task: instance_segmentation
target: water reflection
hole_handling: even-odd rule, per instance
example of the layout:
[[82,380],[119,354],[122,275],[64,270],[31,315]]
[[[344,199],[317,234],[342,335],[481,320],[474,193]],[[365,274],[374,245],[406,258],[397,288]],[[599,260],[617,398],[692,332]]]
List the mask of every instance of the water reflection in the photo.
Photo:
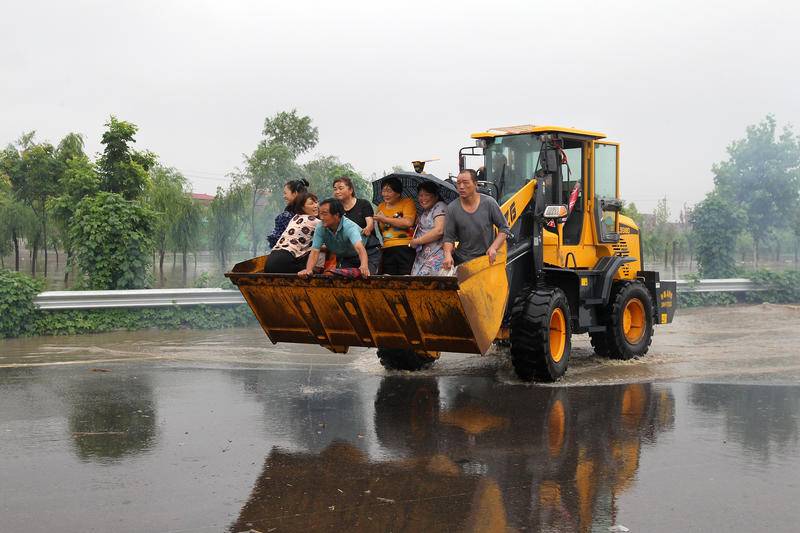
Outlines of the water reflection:
[[798,418],[800,411],[800,388],[789,386],[744,386],[713,384],[692,385],[689,396],[691,403],[706,415],[710,413],[724,416],[724,431],[728,440],[737,442],[746,450],[761,461],[768,462],[772,454],[784,455],[795,452],[798,444]]
[[77,381],[67,392],[68,409],[68,423],[75,453],[80,459],[107,462],[138,454],[151,448],[154,444],[157,434],[156,417],[157,413],[153,386],[148,376],[124,376],[103,373],[85,377]]
[[233,376],[242,382],[245,390],[263,406],[265,423],[272,437],[290,443],[293,447],[316,453],[320,452],[333,442],[340,439],[350,440],[366,433],[366,420],[364,416],[364,403],[360,389],[357,384],[334,379],[327,373],[312,373],[305,371],[295,372],[233,372]]
[[635,483],[642,446],[654,443],[660,433],[674,426],[674,399],[669,389],[648,384],[586,388],[536,388],[503,386],[480,379],[390,376],[383,379],[374,398],[374,428],[381,451],[369,455],[351,440],[339,439],[318,453],[295,452],[273,447],[247,501],[229,531],[271,528],[296,531],[350,528],[369,531],[505,531],[509,528],[528,528],[534,530],[589,531],[596,526],[596,517],[614,517],[616,498]]

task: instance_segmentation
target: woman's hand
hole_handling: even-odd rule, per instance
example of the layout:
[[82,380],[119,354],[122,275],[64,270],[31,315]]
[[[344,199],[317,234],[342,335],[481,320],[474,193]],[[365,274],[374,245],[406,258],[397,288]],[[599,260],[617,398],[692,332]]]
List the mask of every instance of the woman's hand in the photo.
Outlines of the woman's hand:
[[445,252],[444,258],[441,269],[446,271],[451,269],[453,266],[453,258],[451,253]]
[[364,228],[361,233],[365,236],[370,236],[372,232],[372,229],[368,226]]

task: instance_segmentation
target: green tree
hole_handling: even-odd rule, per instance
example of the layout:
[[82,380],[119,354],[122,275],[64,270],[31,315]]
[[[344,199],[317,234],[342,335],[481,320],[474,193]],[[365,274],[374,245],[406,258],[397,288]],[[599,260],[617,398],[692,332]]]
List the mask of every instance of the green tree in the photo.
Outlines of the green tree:
[[372,199],[372,185],[367,181],[353,168],[351,164],[342,162],[336,156],[319,156],[303,165],[303,172],[310,184],[309,188],[319,195],[321,199],[332,196],[332,181],[341,176],[347,176],[353,181],[356,197]]
[[712,192],[707,195],[705,199],[694,208],[691,214],[695,244],[700,276],[710,278],[727,278],[736,276],[735,257],[736,243],[737,237],[746,225],[747,215],[744,209],[717,192]]
[[163,263],[168,244],[170,232],[175,223],[178,213],[178,209],[187,198],[188,183],[184,176],[174,168],[156,165],[151,169],[149,184],[146,197],[148,206],[158,215],[154,233],[155,246],[158,256],[159,279],[163,282],[164,278],[163,271]]
[[179,203],[173,207],[174,215],[170,229],[170,239],[175,249],[182,254],[182,286],[187,287],[187,253],[196,251],[200,235],[200,229],[202,217],[202,207],[191,199],[188,195],[183,195]]
[[652,215],[647,216],[643,216],[642,224],[643,246],[644,252],[657,261],[663,257],[665,262],[667,261],[666,256],[676,235],[675,227],[669,220],[671,215],[666,198],[662,198],[658,202]]
[[5,255],[13,249],[15,258],[15,270],[20,271],[20,241],[24,236],[34,234],[38,226],[36,217],[32,209],[15,198],[8,181],[0,180],[0,182],[7,183],[6,187],[0,187],[0,254]]
[[0,156],[0,170],[10,178],[16,199],[28,206],[34,213],[39,227],[28,235],[28,241],[32,248],[31,274],[36,276],[38,251],[40,246],[44,245],[44,275],[47,276],[47,262],[48,256],[46,243],[48,239],[46,201],[57,192],[57,181],[62,169],[61,164],[55,155],[56,149],[49,143],[34,143],[35,132],[29,132],[20,137],[17,143],[18,149],[9,145]]
[[64,277],[64,284],[68,283],[71,263],[73,246],[69,237],[69,230],[76,207],[83,198],[96,194],[99,190],[100,180],[96,167],[83,150],[83,139],[81,135],[76,133],[70,133],[63,138],[58,147],[56,156],[61,162],[63,170],[58,180],[58,194],[47,202],[47,209],[55,223],[59,233],[60,239],[67,257],[67,266]]
[[620,213],[631,218],[640,228],[642,227],[644,218],[638,209],[634,202],[624,204],[620,211]]
[[293,159],[300,155],[313,149],[318,144],[318,129],[312,125],[312,119],[308,116],[298,116],[296,108],[289,112],[279,112],[275,116],[265,119],[263,132],[265,144],[280,144],[285,146],[291,153]]
[[156,163],[157,157],[149,151],[136,151],[129,146],[135,142],[135,135],[139,128],[131,123],[119,120],[112,115],[105,125],[107,129],[103,134],[101,142],[104,146],[104,151],[97,163],[101,176],[101,190],[120,194],[127,200],[136,199],[143,194],[147,186],[149,169]]
[[246,160],[246,173],[237,177],[247,191],[249,207],[248,219],[250,230],[251,249],[253,256],[257,255],[258,246],[262,242],[266,219],[263,215],[264,211],[271,213],[282,209],[282,190],[285,182],[299,177],[300,170],[294,159],[290,150],[284,145],[261,142],[254,152]]
[[217,188],[216,195],[209,207],[209,218],[210,244],[218,259],[222,269],[228,268],[228,256],[238,238],[247,219],[245,212],[246,204],[247,189],[240,184],[235,183],[227,189]]
[[[312,149],[318,143],[318,131],[308,116],[298,116],[296,109],[289,112],[281,112],[272,117],[265,119],[262,139],[252,153],[245,158],[245,171],[237,177],[238,181],[245,185],[248,192],[249,202],[249,218],[251,249],[253,255],[257,255],[266,224],[264,212],[271,213],[282,209],[282,193],[284,182],[302,177],[302,168],[295,162],[298,156]],[[266,209],[258,209],[260,205]]]
[[794,241],[794,260],[795,268],[797,268],[800,263],[800,203],[795,205],[795,206],[791,220],[792,234]]
[[747,127],[745,138],[734,141],[727,148],[729,159],[712,166],[716,189],[723,197],[742,207],[747,215],[747,229],[754,237],[754,256],[757,267],[759,258],[759,247],[776,229],[784,228],[791,219],[792,210],[800,198],[800,142],[789,126],[785,126],[779,134],[774,116],[769,115],[758,124]]
[[146,287],[149,283],[149,273],[153,247],[152,235],[154,231],[156,215],[139,202],[126,200],[121,194],[104,192],[82,199],[76,209],[70,230],[69,237],[74,247],[74,254],[83,277],[82,285],[89,289],[105,290],[110,289],[136,289]]

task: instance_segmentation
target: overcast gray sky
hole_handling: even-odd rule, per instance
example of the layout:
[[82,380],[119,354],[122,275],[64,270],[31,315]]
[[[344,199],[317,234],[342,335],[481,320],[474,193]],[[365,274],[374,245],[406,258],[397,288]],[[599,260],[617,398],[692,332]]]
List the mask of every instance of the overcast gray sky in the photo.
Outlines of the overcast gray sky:
[[545,2],[538,1],[382,2],[243,1],[2,1],[0,13],[0,52],[2,56],[0,143],[12,142],[24,131],[35,129],[39,138],[56,142],[69,130],[84,133],[90,153],[98,152],[104,123],[111,114],[139,125],[138,147],[156,151],[164,164],[177,167],[192,180],[196,192],[211,193],[258,143],[264,118],[291,107],[311,116],[319,128],[320,142],[313,154],[335,154],[367,175],[420,158],[441,157],[428,170],[443,177],[457,168],[457,148],[471,143],[469,133],[493,127],[526,123],[555,124],[601,131],[622,144],[622,196],[647,212],[666,194],[673,209],[700,201],[712,185],[711,164],[724,158],[726,145],[771,111],[781,124],[800,124],[800,4],[796,2],[693,1]]

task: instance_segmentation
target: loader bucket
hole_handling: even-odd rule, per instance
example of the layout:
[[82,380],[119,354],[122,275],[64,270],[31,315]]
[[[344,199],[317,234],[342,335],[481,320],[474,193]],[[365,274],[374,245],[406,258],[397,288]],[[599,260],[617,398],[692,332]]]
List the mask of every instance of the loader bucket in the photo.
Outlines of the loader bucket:
[[488,257],[480,257],[459,266],[455,277],[378,276],[362,279],[316,276],[304,279],[292,274],[264,274],[268,256],[257,257],[235,265],[232,271],[225,274],[238,287],[271,341],[321,345],[335,352],[344,352],[351,346],[393,348],[432,352],[446,351],[485,354],[499,332],[508,294],[504,248],[494,265],[489,265]]

